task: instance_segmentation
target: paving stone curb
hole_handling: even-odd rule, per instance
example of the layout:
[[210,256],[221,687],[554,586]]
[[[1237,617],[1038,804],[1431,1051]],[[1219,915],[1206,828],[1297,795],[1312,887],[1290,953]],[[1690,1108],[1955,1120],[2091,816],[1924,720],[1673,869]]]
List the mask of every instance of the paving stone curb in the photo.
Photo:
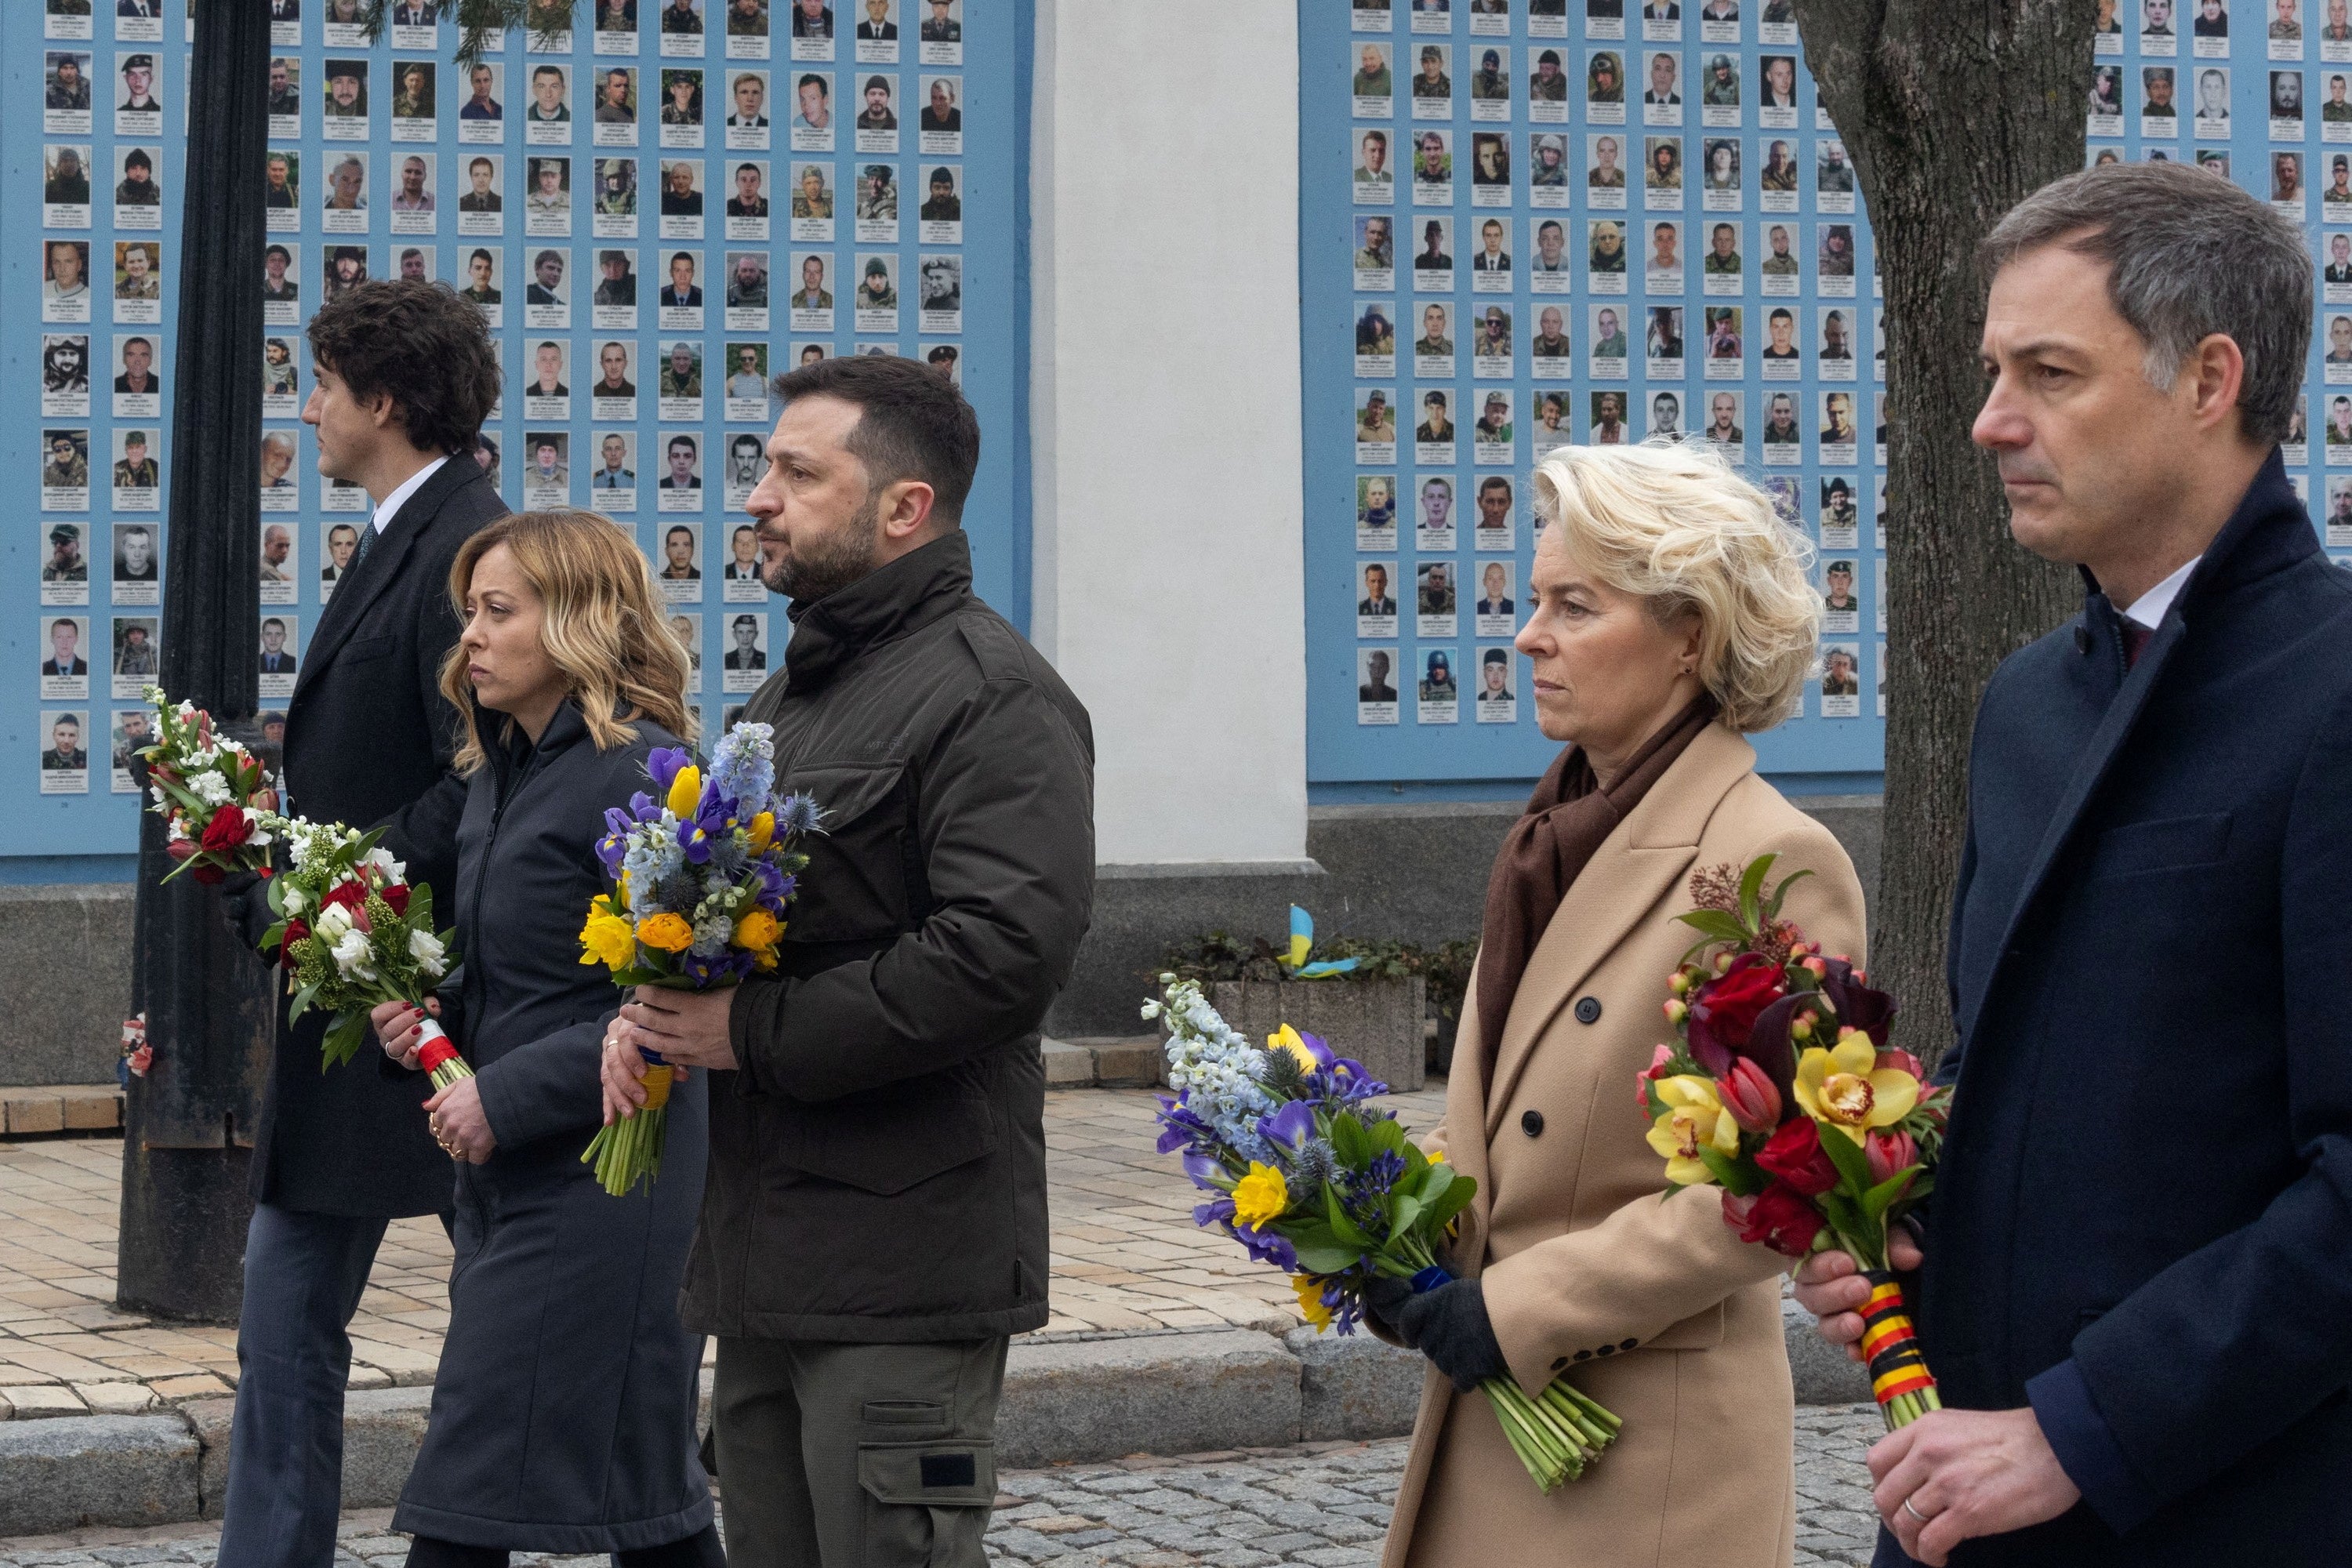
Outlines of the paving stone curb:
[[[1423,1359],[1363,1334],[1344,1337],[1297,1328],[1279,1336],[1247,1329],[1170,1331],[1015,1340],[1010,1352],[998,1433],[998,1465],[1007,1470],[1108,1461],[1142,1453],[1181,1454],[1393,1437],[1410,1432],[1423,1384]],[[193,1398],[150,1415],[73,1415],[0,1423],[0,1538],[95,1526],[148,1526],[219,1518],[225,1489],[233,1398]],[[353,1390],[345,1396],[344,1508],[382,1508],[394,1503],[423,1438],[433,1390],[424,1386]],[[1800,1405],[1848,1405],[1868,1397],[1858,1371],[1813,1339],[1808,1319],[1791,1304],[1787,1310],[1792,1370]],[[709,1373],[704,1373],[703,1410],[707,1420]]]

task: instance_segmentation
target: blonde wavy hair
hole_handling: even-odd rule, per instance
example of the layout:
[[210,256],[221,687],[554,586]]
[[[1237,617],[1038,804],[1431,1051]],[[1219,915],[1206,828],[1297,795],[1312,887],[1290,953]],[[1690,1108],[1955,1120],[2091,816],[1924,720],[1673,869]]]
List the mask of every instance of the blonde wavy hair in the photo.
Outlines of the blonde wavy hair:
[[[450,570],[449,592],[461,621],[476,566],[489,551],[504,545],[542,603],[541,645],[562,674],[600,752],[635,739],[634,720],[647,719],[692,743],[686,700],[690,666],[658,603],[649,566],[628,529],[594,511],[566,509],[507,515],[473,534],[460,549]],[[439,689],[460,714],[464,732],[453,766],[468,776],[487,763],[463,645],[453,646],[441,668]]]
[[1720,706],[1720,721],[1737,732],[1754,733],[1772,728],[1794,712],[1815,662],[1822,601],[1809,581],[1813,548],[1802,535],[1779,519],[1769,498],[1698,442],[1558,447],[1535,468],[1531,482],[1533,509],[1577,564],[1613,589],[1641,598],[1663,624],[1692,612],[1702,624],[1699,676]]

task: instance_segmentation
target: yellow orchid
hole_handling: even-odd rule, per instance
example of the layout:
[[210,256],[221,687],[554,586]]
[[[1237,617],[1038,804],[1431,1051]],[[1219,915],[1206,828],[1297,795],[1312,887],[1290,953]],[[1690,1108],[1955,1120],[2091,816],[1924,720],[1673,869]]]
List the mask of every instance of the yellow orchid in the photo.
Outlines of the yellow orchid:
[[1267,1040],[1267,1050],[1285,1052],[1296,1059],[1302,1072],[1310,1074],[1317,1070],[1318,1065],[1293,1026],[1286,1022]]
[[732,935],[732,944],[739,949],[758,952],[772,947],[781,936],[781,925],[771,913],[756,906],[737,921]]
[[635,937],[631,922],[613,912],[609,900],[601,896],[592,901],[591,911],[579,936],[584,951],[580,962],[583,964],[603,963],[613,969],[625,968],[635,955]]
[[1300,1274],[1290,1279],[1303,1317],[1318,1333],[1328,1329],[1333,1321],[1334,1313],[1321,1300],[1323,1280],[1311,1275]]
[[1711,1079],[1685,1073],[1659,1079],[1651,1088],[1654,1100],[1669,1108],[1658,1115],[1645,1138],[1654,1150],[1667,1160],[1666,1179],[1680,1186],[1713,1184],[1715,1176],[1699,1156],[1700,1149],[1710,1146],[1726,1154],[1736,1154],[1739,1145],[1738,1123],[1722,1105]]
[[747,831],[749,851],[754,855],[762,854],[772,841],[775,823],[773,814],[770,812],[761,812],[751,819]]
[[1235,1185],[1233,1194],[1236,1220],[1246,1226],[1258,1227],[1280,1216],[1287,1205],[1288,1194],[1283,1175],[1278,1169],[1253,1161],[1248,1173]]
[[666,800],[667,808],[681,820],[692,818],[699,803],[701,789],[701,777],[698,767],[689,764],[681,767],[674,777]]
[[1794,1092],[1799,1103],[1817,1122],[1837,1130],[1860,1145],[1868,1131],[1898,1123],[1916,1104],[1921,1088],[1916,1078],[1901,1068],[1877,1067],[1878,1052],[1866,1034],[1849,1028],[1832,1048],[1812,1047],[1804,1050],[1797,1065]]
[[677,913],[662,912],[648,917],[640,922],[636,931],[637,939],[648,947],[673,953],[682,952],[693,943],[693,931],[689,922]]

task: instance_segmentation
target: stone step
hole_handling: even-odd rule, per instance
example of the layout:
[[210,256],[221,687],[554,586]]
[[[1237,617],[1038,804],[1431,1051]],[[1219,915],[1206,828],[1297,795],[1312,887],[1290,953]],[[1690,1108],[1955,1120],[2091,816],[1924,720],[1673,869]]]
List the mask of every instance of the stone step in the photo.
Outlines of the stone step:
[[0,1138],[14,1139],[54,1134],[100,1132],[121,1128],[123,1090],[118,1084],[97,1085],[0,1087]]
[[1149,1035],[1133,1037],[1098,1037],[1062,1039],[1041,1037],[1041,1053],[1048,1089],[1115,1088],[1146,1088],[1160,1084],[1163,1058],[1159,1036]]

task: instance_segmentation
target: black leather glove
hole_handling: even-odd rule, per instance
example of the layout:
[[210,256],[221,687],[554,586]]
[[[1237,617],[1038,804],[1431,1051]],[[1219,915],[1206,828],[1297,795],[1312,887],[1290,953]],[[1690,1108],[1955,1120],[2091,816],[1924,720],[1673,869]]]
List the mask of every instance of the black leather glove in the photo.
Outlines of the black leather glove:
[[1366,1286],[1362,1293],[1367,1310],[1377,1315],[1405,1345],[1421,1352],[1464,1394],[1488,1379],[1508,1375],[1507,1364],[1493,1331],[1478,1281],[1454,1280],[1426,1292],[1415,1293],[1408,1281],[1383,1277]]
[[254,871],[232,873],[219,884],[223,912],[232,931],[249,947],[259,952],[263,935],[278,919],[269,905],[265,881]]

